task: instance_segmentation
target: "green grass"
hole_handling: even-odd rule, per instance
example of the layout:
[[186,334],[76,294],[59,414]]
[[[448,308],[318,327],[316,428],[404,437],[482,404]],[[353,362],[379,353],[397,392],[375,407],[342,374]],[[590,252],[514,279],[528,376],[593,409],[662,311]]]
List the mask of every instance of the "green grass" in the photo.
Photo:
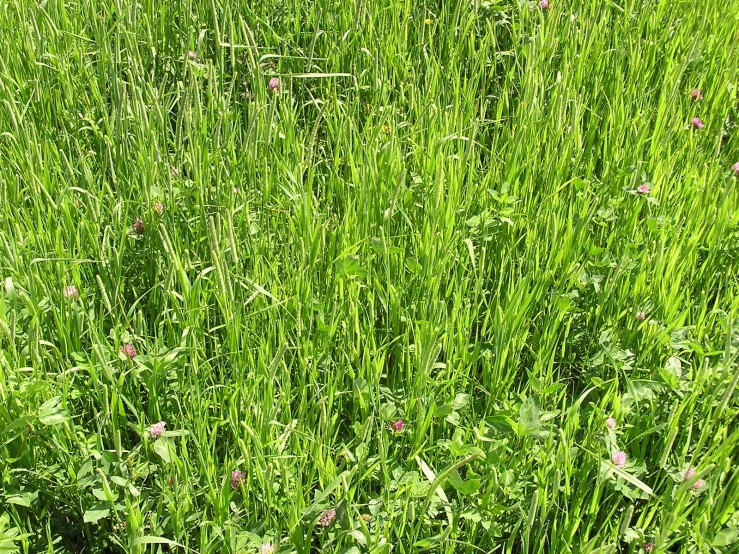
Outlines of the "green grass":
[[[676,0],[551,1],[548,11],[519,0],[372,0],[7,1],[0,5],[0,534],[0,551],[31,553],[255,552],[268,541],[280,552],[637,553],[653,542],[655,552],[734,552],[739,534],[739,181],[730,167],[739,160],[739,2]],[[150,427],[164,420],[166,435],[153,440]],[[628,455],[622,471],[610,459],[619,449]],[[129,342],[139,354],[131,361],[118,352]],[[337,518],[323,529],[318,520],[332,508]],[[230,476],[237,468],[245,478],[234,490]],[[64,297],[67,285],[77,286],[79,299]],[[278,92],[266,90],[273,76],[282,79]],[[706,123],[702,131],[690,128],[695,115]],[[406,422],[402,432],[389,429],[397,418]]]

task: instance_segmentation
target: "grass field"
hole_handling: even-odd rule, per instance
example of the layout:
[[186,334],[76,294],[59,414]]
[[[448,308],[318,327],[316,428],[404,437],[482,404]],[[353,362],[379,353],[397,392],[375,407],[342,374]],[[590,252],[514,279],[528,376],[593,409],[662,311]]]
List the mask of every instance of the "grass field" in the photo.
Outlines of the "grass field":
[[711,0],[536,0],[270,0],[4,0],[0,10],[0,552],[47,553],[577,553],[730,553],[739,545],[739,2]]

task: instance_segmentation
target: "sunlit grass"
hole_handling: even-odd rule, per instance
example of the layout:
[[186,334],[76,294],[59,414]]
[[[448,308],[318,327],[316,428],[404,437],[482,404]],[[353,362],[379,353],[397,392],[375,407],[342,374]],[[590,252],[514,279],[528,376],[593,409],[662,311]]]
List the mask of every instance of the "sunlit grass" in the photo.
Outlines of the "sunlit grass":
[[513,1],[176,1],[9,1],[0,10],[0,552],[181,552],[502,553],[731,552],[739,542],[739,405],[737,401],[739,204],[739,3],[653,0],[517,2]]

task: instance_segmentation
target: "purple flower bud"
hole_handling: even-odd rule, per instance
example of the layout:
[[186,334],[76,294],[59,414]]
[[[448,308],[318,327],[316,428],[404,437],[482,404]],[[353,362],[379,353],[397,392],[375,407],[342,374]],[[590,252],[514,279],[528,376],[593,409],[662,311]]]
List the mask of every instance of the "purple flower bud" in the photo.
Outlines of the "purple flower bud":
[[273,554],[277,551],[276,550],[275,546],[268,542],[262,544],[259,550],[259,554]]
[[735,174],[735,175],[739,176],[739,162],[734,163],[731,168]]
[[128,343],[121,347],[120,352],[127,357],[132,360],[133,359],[137,356],[137,352],[132,344]]
[[612,461],[616,467],[621,468],[625,467],[627,457],[625,452],[621,451],[616,451],[612,456]]
[[153,211],[158,215],[162,215],[164,208],[163,204],[161,202],[157,202],[154,206]]
[[234,469],[231,474],[231,484],[232,488],[237,489],[245,482],[245,477],[244,473],[237,469]]
[[704,97],[701,91],[697,88],[692,90],[690,94],[692,99],[695,100],[702,100]]
[[643,545],[643,547],[644,551],[648,553],[653,551],[655,547],[655,544],[650,542],[648,542]]
[[645,321],[646,317],[646,316],[645,312],[641,311],[639,311],[635,316],[636,320],[640,322],[641,322]]
[[336,517],[336,509],[327,509],[322,515],[319,521],[319,526],[326,528],[332,524]]
[[405,428],[405,424],[403,420],[402,419],[398,419],[390,424],[390,430],[397,433],[403,431]]
[[637,188],[637,192],[640,194],[645,194],[643,195],[649,194],[650,190],[650,186],[646,184],[642,184]]
[[198,57],[197,53],[191,50],[189,51],[188,52],[188,58],[193,61],[196,61]]
[[549,5],[549,1],[547,0],[540,0],[539,5],[539,7],[543,10],[544,10],[548,9]]
[[[696,469],[690,466],[683,475],[684,481],[688,481],[694,477],[696,473]],[[691,486],[691,490],[696,490],[701,489],[705,485],[705,481],[703,479],[699,479]]]
[[609,417],[606,422],[606,424],[607,428],[611,430],[615,430],[617,426],[617,422],[616,421],[613,417]]
[[165,422],[161,421],[151,426],[150,430],[150,434],[151,438],[156,439],[163,435],[165,431],[166,426]]
[[75,285],[68,285],[64,290],[64,297],[74,300],[79,298],[79,293]]
[[271,78],[268,84],[268,90],[270,91],[274,91],[280,88],[281,82],[280,84],[280,80],[278,77],[274,77],[272,78]]
[[138,235],[142,235],[145,233],[145,229],[142,218],[141,217],[137,217],[133,225],[133,229],[135,230]]
[[694,117],[691,121],[692,125],[695,129],[703,129],[705,126],[704,122],[698,117]]

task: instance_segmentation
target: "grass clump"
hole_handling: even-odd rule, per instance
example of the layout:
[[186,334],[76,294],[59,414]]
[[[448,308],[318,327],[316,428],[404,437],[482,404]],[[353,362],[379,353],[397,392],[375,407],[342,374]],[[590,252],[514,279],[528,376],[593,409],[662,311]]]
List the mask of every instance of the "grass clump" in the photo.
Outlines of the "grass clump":
[[739,206],[738,3],[653,0],[519,2],[287,1],[9,1],[0,7],[0,546],[3,552],[281,552],[501,552],[732,552],[739,543],[739,405],[737,401]]

